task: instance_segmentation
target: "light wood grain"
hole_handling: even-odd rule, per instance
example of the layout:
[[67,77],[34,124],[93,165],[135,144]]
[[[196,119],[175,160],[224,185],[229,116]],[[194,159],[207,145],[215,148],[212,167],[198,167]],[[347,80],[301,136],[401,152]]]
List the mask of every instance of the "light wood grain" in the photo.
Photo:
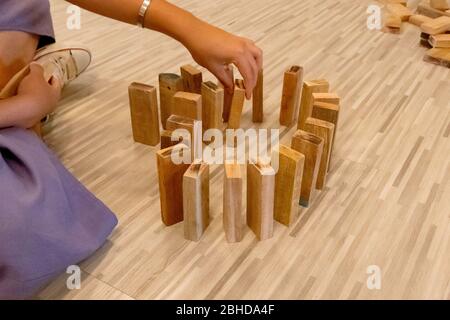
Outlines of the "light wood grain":
[[228,126],[229,129],[236,129],[240,128],[241,118],[245,100],[245,90],[243,80],[236,78],[234,91],[231,106],[229,117]]
[[260,241],[269,239],[273,236],[274,212],[275,170],[269,165],[258,162],[254,164],[250,162],[247,166],[247,224]]
[[449,5],[447,0],[430,0],[430,6],[433,8],[438,10],[445,11],[449,9]]
[[209,190],[210,178],[209,169],[209,165],[202,163],[193,163],[185,173],[183,177],[183,197],[184,235],[185,239],[193,241],[199,241],[209,224],[209,196],[210,198]]
[[312,97],[313,93],[317,93],[322,92],[324,93],[329,91],[329,81],[322,79],[318,80],[304,81],[302,91],[301,101],[298,119],[297,129],[303,129],[306,119],[311,116],[313,103],[313,99]]
[[340,97],[335,93],[313,93],[312,96],[312,102],[313,106],[316,102],[323,102],[338,105],[340,104]]
[[387,12],[388,11],[394,15],[400,17],[402,21],[408,21],[409,17],[414,14],[413,13],[412,10],[411,10],[403,5],[398,3],[390,3],[386,5]]
[[168,117],[172,114],[173,98],[176,93],[184,90],[183,82],[180,76],[176,74],[170,73],[159,74],[159,82],[160,104],[160,114],[162,126],[165,130]]
[[413,24],[420,27],[423,23],[428,22],[429,22],[434,18],[431,18],[427,16],[418,14],[413,14],[415,15],[411,15],[408,21],[412,24]]
[[223,203],[223,227],[227,241],[231,243],[239,242],[242,240],[244,228],[243,210],[243,177],[240,165],[236,164],[224,164]]
[[446,11],[439,10],[432,8],[428,3],[422,2],[424,3],[420,3],[417,8],[417,13],[428,16],[428,17],[435,18],[442,16],[450,16],[450,12]]
[[274,219],[279,222],[289,227],[296,219],[300,210],[299,203],[299,197],[302,181],[305,156],[291,148],[284,145],[279,145],[279,151],[274,153],[274,157],[276,157],[278,162],[278,171],[276,172],[275,183],[274,210]]
[[202,120],[202,96],[199,94],[187,92],[177,92],[173,98],[173,104],[171,114],[189,118],[196,120]]
[[429,41],[430,44],[435,48],[450,48],[450,34],[437,34],[439,35],[434,35],[430,36]]
[[202,122],[203,130],[205,131],[212,128],[221,129],[222,127],[222,117],[224,98],[224,90],[217,85],[211,81],[209,81],[202,84]]
[[421,30],[426,33],[433,35],[444,33],[447,31],[450,31],[450,17],[444,16],[433,19],[432,21],[426,22],[421,25]]
[[201,86],[203,81],[203,77],[202,72],[193,66],[188,64],[181,67],[180,70],[182,80],[184,89],[183,91],[197,94],[201,94]]
[[156,88],[152,86],[134,82],[128,87],[132,128],[134,141],[151,146],[156,146],[160,141],[160,129]]
[[298,116],[301,93],[303,81],[303,68],[299,66],[291,66],[284,74],[283,86],[282,93],[282,97],[280,109],[280,124],[284,126],[291,126],[294,122]]
[[256,85],[254,91],[253,89],[252,112],[252,122],[257,123],[262,123],[264,120],[264,72],[262,68],[258,73],[258,77]]

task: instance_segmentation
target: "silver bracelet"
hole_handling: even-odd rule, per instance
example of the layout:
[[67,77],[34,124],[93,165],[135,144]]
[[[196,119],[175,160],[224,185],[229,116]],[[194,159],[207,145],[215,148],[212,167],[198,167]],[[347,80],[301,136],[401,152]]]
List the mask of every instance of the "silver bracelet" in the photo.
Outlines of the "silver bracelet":
[[140,27],[144,28],[145,20],[145,16],[151,3],[151,0],[143,0],[143,2],[139,10],[138,20],[137,25]]

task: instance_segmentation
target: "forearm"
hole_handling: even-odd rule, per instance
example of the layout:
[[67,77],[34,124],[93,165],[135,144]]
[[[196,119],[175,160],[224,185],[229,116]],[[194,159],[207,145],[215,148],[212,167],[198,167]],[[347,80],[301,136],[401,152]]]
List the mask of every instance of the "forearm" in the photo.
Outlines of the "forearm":
[[[144,25],[145,27],[165,34],[183,43],[189,34],[188,30],[193,30],[194,25],[204,23],[188,12],[164,0],[153,0],[146,14]],[[89,11],[120,21],[131,24],[136,25],[138,21],[138,13],[143,1],[144,0],[68,0],[68,1]]]
[[30,128],[36,123],[36,119],[39,119],[40,115],[36,113],[36,109],[31,106],[28,99],[24,97],[19,96],[15,96],[7,99],[0,100],[0,128],[13,127],[13,126],[26,128]]

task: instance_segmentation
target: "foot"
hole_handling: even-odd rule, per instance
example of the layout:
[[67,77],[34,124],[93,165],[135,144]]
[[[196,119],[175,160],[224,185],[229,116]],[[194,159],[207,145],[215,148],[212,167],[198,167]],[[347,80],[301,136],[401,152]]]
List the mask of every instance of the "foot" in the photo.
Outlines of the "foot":
[[79,76],[83,72],[87,69],[91,61],[91,53],[88,49],[81,46],[66,46],[55,44],[41,48],[37,51],[34,60],[43,66],[46,74],[49,79],[52,75],[53,76],[59,79],[62,87]]

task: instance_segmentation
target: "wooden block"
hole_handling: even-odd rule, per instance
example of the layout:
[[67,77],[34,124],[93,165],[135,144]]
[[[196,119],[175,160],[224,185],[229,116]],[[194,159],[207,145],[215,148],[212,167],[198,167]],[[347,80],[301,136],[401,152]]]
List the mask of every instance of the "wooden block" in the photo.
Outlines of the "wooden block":
[[299,66],[292,66],[284,73],[284,77],[282,93],[282,97],[280,109],[280,124],[288,127],[292,125],[296,119],[299,111],[301,92],[303,80],[303,68]]
[[410,9],[406,7],[401,4],[397,3],[391,3],[386,5],[386,9],[394,15],[399,16],[402,21],[408,21],[410,16],[414,14],[413,13]]
[[221,118],[223,110],[224,96],[224,89],[212,82],[209,81],[202,84],[202,120],[203,130],[207,130],[213,128],[220,129],[222,123]]
[[422,3],[418,5],[417,9],[417,13],[433,18],[436,18],[442,16],[449,16],[450,18],[450,12],[438,10],[433,8],[427,4],[423,3]]
[[197,69],[191,65],[185,65],[180,68],[183,85],[184,90],[183,91],[197,94],[201,94],[201,86],[203,81],[202,72]]
[[240,165],[236,164],[224,164],[224,178],[223,201],[223,225],[227,241],[232,243],[241,241],[243,234],[243,225],[242,204],[243,182],[243,178],[241,172]]
[[181,139],[175,141],[172,141],[172,135],[173,131],[168,130],[164,130],[161,132],[161,136],[160,149],[165,149],[175,145],[181,142],[183,140]]
[[188,164],[175,164],[172,162],[171,155],[173,150],[177,146],[173,146],[159,151],[156,153],[158,173],[161,210],[161,215],[163,223],[168,226],[175,224],[183,220],[183,194],[182,192],[183,176],[190,165]]
[[421,26],[422,31],[431,35],[439,34],[444,33],[447,31],[450,31],[450,17],[442,16],[443,17],[436,18],[429,22],[423,23]]
[[236,129],[240,128],[240,122],[243,108],[245,100],[245,89],[243,80],[239,79],[236,79],[235,84],[234,92],[232,102],[229,116],[228,127],[230,129]]
[[309,132],[323,139],[324,142],[323,147],[323,151],[321,157],[318,175],[316,185],[316,189],[321,190],[323,189],[326,183],[326,178],[328,171],[329,162],[331,154],[331,150],[334,132],[334,124],[329,122],[317,119],[311,117],[306,120],[305,127],[305,131]]
[[129,98],[131,117],[132,126],[134,141],[151,146],[156,146],[160,141],[160,133],[157,96],[156,89],[155,87],[139,83],[132,83],[129,87]]
[[[233,93],[228,91],[229,90],[225,90],[224,93],[224,100],[223,111],[222,116],[223,122],[227,123],[229,121],[229,117],[232,103]],[[233,65],[230,65],[226,67],[227,71],[230,75],[233,82],[234,84],[234,70]],[[223,87],[223,86],[224,85],[220,84],[219,85]]]
[[195,241],[199,241],[209,224],[209,165],[202,163],[193,163],[185,173],[183,177],[183,201],[184,223],[184,235],[187,240]]
[[411,16],[410,15],[409,21],[410,23],[420,27],[423,23],[432,21],[432,18],[429,17],[424,15],[416,14]]
[[279,145],[279,152],[275,152],[274,156],[278,158],[279,164],[275,179],[274,215],[275,220],[287,226],[289,226],[295,219],[299,208],[298,205],[298,199],[301,189],[305,156],[295,150],[283,145]]
[[202,120],[202,96],[198,94],[186,92],[178,92],[174,95],[173,99],[172,114],[190,118],[196,120]]
[[398,33],[400,30],[402,22],[401,18],[397,15],[390,12],[387,12],[384,17],[384,25],[387,30],[384,30],[392,33]]
[[438,10],[445,11],[449,9],[449,5],[447,0],[430,0],[430,6],[433,8]]
[[430,45],[435,48],[450,48],[450,34],[441,34],[437,35],[434,35],[430,36],[429,41]]
[[255,234],[259,240],[265,240],[271,238],[273,235],[274,202],[275,172],[271,166],[257,162],[255,165],[251,163],[247,164],[247,224]]
[[318,102],[322,102],[339,105],[340,103],[340,98],[337,94],[333,93],[313,93],[312,95],[313,105]]
[[329,92],[329,84],[327,80],[313,80],[311,81],[305,81],[303,84],[302,94],[298,120],[298,129],[302,129],[307,118],[311,116],[313,103],[312,98],[312,93],[325,92]]
[[264,118],[263,99],[264,101],[264,92],[263,88],[264,84],[264,79],[263,70],[261,69],[258,74],[258,78],[256,86],[253,92],[252,117],[252,122],[257,123],[262,123]]
[[450,49],[446,48],[434,48],[427,51],[424,57],[424,61],[450,68]]
[[315,102],[313,106],[312,117],[318,119],[332,123],[334,126],[333,139],[331,147],[330,159],[328,169],[329,172],[333,162],[332,160],[334,158],[332,157],[338,124],[340,110],[340,106],[338,105],[321,102]]
[[173,102],[173,97],[176,93],[184,90],[183,83],[181,77],[178,75],[170,73],[159,74],[159,81],[160,103],[160,112],[162,127],[166,130],[166,124],[168,117],[173,113],[171,113]]
[[323,152],[324,140],[317,136],[302,130],[297,130],[292,137],[291,148],[303,154],[305,157],[303,176],[299,204],[305,207],[309,207],[309,205],[314,193],[318,175],[322,154]]

